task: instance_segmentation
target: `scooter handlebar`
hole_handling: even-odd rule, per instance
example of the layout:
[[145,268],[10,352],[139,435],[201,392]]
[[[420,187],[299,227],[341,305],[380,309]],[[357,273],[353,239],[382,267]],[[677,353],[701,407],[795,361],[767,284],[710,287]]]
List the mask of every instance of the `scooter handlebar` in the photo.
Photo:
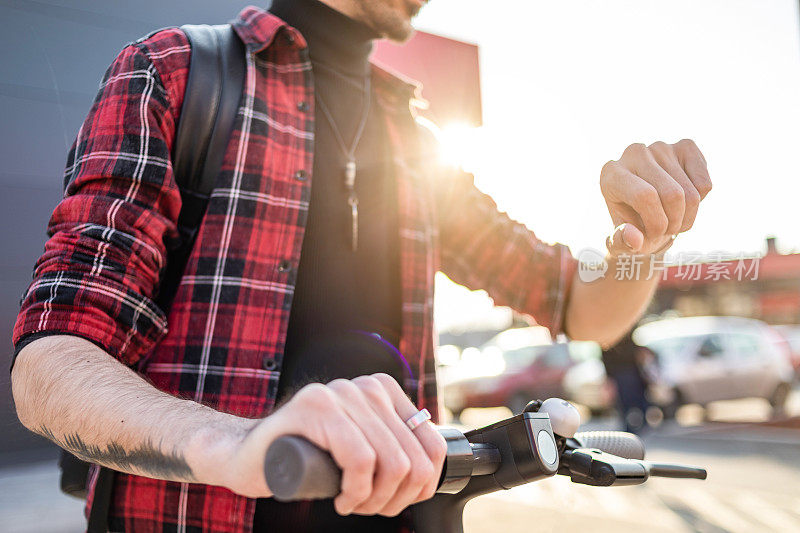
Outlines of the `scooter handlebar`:
[[[280,501],[290,501],[333,498],[340,492],[341,480],[341,471],[328,452],[300,437],[294,436],[281,436],[269,447],[265,460],[265,475],[267,483],[275,498]],[[456,490],[448,490],[452,485],[444,480],[490,474],[496,471],[501,459],[498,450],[489,444],[467,443],[460,432],[451,428],[440,428],[448,443],[447,473],[440,482],[442,492],[455,492],[464,485],[456,484]],[[632,459],[644,459],[644,446],[637,436],[629,433],[605,431],[576,433],[571,443],[573,448],[595,448],[620,457]],[[460,435],[461,439],[455,439],[451,433]]]
[[[275,440],[267,451],[264,468],[266,481],[276,500],[289,501],[333,498],[340,492],[341,480],[341,471],[329,453],[301,437],[295,436],[282,436]],[[493,474],[498,468],[501,461],[500,453],[494,445],[482,443],[470,443],[461,432],[453,428],[438,428],[447,443],[448,448],[446,461],[439,481],[438,492],[453,493],[460,491],[467,483],[472,476]]]
[[282,436],[274,441],[268,449],[265,460],[265,474],[267,483],[277,501],[293,501],[307,499],[323,499],[335,497],[340,491],[341,483],[341,471],[332,458],[330,454],[303,438],[295,436]]
[[580,432],[575,434],[574,439],[578,445],[572,447],[589,448],[595,448],[616,456],[629,459],[643,460],[645,457],[645,448],[643,443],[637,435],[631,433],[616,431],[592,431],[590,432]]

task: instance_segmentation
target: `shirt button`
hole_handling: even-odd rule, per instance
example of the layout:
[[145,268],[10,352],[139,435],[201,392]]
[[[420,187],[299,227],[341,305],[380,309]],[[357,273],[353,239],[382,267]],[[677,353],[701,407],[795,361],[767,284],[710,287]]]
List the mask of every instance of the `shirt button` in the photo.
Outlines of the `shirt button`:
[[276,369],[277,367],[277,362],[270,356],[268,355],[263,357],[263,368],[270,371]]
[[284,35],[285,35],[285,39],[287,43],[291,45],[295,43],[295,38],[293,33],[287,30]]
[[308,104],[304,101],[302,101],[297,104],[297,109],[302,112],[304,112],[308,110],[309,108]]
[[291,268],[291,262],[287,260],[284,260],[279,263],[278,267],[278,271],[281,272],[287,272],[292,269]]
[[306,171],[301,169],[297,171],[294,175],[294,176],[297,180],[302,181],[306,180],[307,176],[307,172]]

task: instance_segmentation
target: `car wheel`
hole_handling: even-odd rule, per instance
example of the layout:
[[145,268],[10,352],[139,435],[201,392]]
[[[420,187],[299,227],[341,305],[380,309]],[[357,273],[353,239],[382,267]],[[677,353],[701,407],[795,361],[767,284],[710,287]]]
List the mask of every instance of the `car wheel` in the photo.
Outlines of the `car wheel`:
[[790,383],[780,383],[777,387],[769,401],[773,409],[773,415],[779,416],[785,413],[785,407],[791,388]]

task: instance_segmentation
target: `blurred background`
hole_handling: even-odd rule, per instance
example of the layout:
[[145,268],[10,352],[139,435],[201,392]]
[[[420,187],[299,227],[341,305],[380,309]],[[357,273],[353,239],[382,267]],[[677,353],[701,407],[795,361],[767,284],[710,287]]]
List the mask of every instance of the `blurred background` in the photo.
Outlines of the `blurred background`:
[[[559,477],[475,500],[466,508],[466,531],[553,531],[569,527],[595,531],[800,531],[800,225],[797,220],[800,125],[800,17],[797,0],[587,0],[478,2],[474,0],[432,0],[417,17],[418,35],[403,48],[380,42],[374,58],[423,82],[427,118],[437,124],[445,158],[474,173],[479,187],[544,240],[566,243],[577,256],[582,250],[600,250],[612,226],[598,186],[600,168],[634,142],[695,140],[707,158],[715,188],[703,204],[694,229],[676,239],[657,296],[630,338],[605,354],[594,343],[553,341],[529,318],[495,306],[485,293],[469,291],[438,275],[436,313],[440,381],[450,423],[473,428],[519,412],[529,399],[560,396],[576,403],[588,429],[630,429],[644,437],[650,458],[707,465],[710,479],[702,484],[657,479],[637,488],[603,489],[573,485]],[[42,250],[46,220],[61,195],[61,176],[67,150],[89,108],[103,71],[125,44],[159,27],[189,23],[221,23],[252,2],[183,0],[122,2],[0,0],[0,158],[0,220],[3,224],[0,264],[0,332],[9,355],[11,328],[34,262]],[[4,531],[82,531],[82,503],[59,494],[55,448],[21,428],[14,415],[7,372],[0,372],[0,522]]]

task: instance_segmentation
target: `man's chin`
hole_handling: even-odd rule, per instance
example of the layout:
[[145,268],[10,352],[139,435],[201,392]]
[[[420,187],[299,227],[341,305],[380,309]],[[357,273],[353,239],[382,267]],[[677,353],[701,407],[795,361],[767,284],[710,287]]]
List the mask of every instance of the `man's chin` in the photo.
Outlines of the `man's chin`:
[[379,32],[382,37],[399,44],[402,44],[408,41],[413,35],[415,31],[414,27],[411,24],[410,20],[404,20],[400,21],[392,21],[392,23],[383,24]]
[[407,28],[402,32],[397,31],[390,34],[388,33],[384,35],[385,38],[390,40],[395,43],[399,44],[403,44],[412,38],[416,30],[409,24]]

